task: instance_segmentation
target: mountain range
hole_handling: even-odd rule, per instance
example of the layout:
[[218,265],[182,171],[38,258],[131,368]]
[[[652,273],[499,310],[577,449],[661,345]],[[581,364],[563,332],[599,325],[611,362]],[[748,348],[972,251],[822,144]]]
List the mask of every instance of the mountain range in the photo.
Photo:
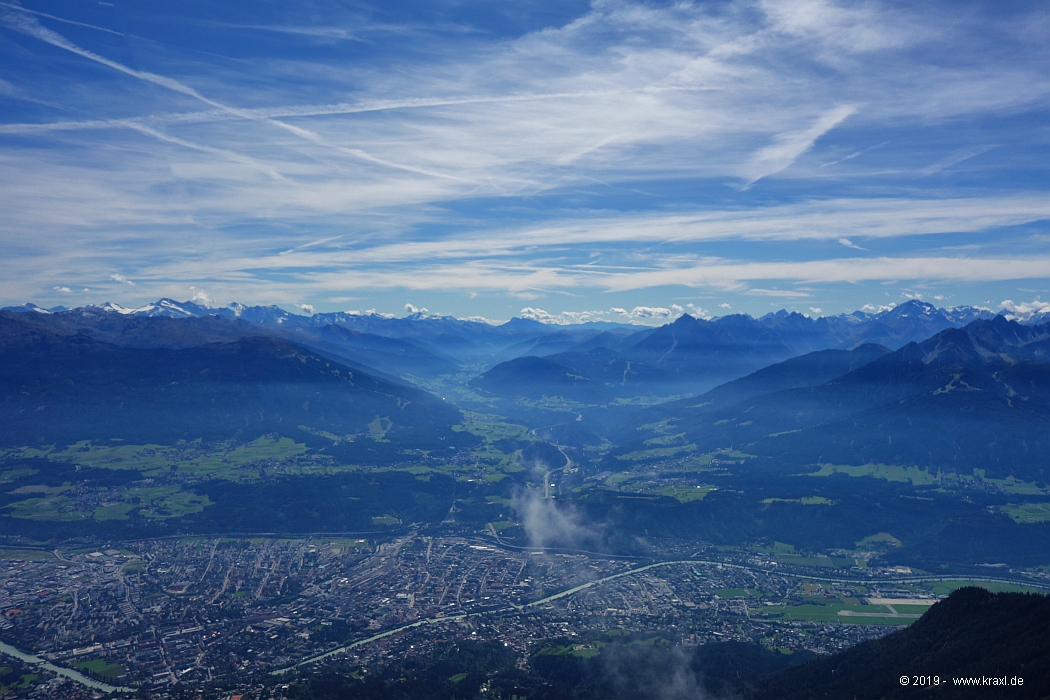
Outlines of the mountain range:
[[[924,340],[937,332],[994,316],[990,311],[973,307],[940,309],[918,300],[874,313],[860,312],[817,318],[781,311],[756,319],[740,314],[705,320],[684,315],[659,329],[607,322],[557,326],[519,317],[501,324],[416,313],[400,319],[377,313],[341,312],[304,315],[290,313],[276,306],[247,306],[235,303],[218,309],[189,301],[162,300],[132,310],[112,303],[69,310],[59,307],[45,310],[30,303],[3,309],[12,312],[29,312],[79,324],[85,332],[102,332],[105,318],[111,327],[141,318],[196,319],[225,319],[257,334],[268,332],[304,344],[323,344],[326,351],[341,351],[346,360],[367,364],[370,358],[378,372],[426,378],[461,369],[489,369],[500,363],[528,356],[543,357],[607,386],[615,395],[623,395],[624,371],[631,362],[628,379],[641,393],[696,393],[774,362],[815,350],[835,348],[847,349],[873,342],[896,350],[909,342]],[[383,344],[372,336],[402,341]],[[606,350],[617,354],[615,363]],[[336,327],[353,333],[337,333]]]
[[[559,399],[581,407],[580,420],[570,423],[582,443],[613,442],[607,461],[659,447],[660,455],[735,448],[793,469],[801,465],[884,463],[1045,479],[1044,452],[1050,432],[1050,321],[1022,323],[970,307],[943,310],[915,300],[881,312],[816,318],[781,311],[757,319],[737,314],[705,321],[686,315],[658,328],[602,323],[554,326],[519,318],[500,325],[421,314],[401,318],[349,312],[303,316],[272,306],[214,308],[164,299],[134,310],[111,305],[45,310],[29,305],[0,312],[5,426],[0,435],[7,445],[100,437],[147,441],[252,436],[276,431],[335,450],[392,456],[468,443],[466,434],[453,432],[464,407],[501,412],[538,425],[556,423],[549,408],[532,415],[520,399]],[[640,397],[655,405],[641,411],[629,406]],[[430,392],[438,385],[453,392],[443,399]]]
[[[462,420],[459,410],[430,393],[338,363],[303,346],[276,337],[244,334],[242,325],[223,320],[233,335],[215,339],[217,322],[210,319],[175,321],[168,319],[135,319],[117,345],[55,323],[51,328],[21,314],[0,312],[0,445],[9,446],[71,444],[84,440],[117,440],[135,444],[172,444],[181,440],[248,440],[276,432],[341,458],[384,462],[423,450],[451,450],[472,444],[474,437],[451,429]],[[170,324],[177,322],[185,333],[174,338]],[[112,329],[96,331],[95,335],[112,335]]]
[[849,349],[868,344],[881,344],[892,350],[950,328],[957,328],[975,320],[995,317],[988,311],[968,307],[945,310],[917,301],[912,301],[876,314],[857,313],[816,319],[783,311],[756,319],[746,315],[731,315],[705,321],[684,314],[668,325],[625,336],[605,337],[599,346],[597,338],[551,353],[538,352],[497,365],[473,381],[473,386],[491,394],[507,398],[519,396],[534,398],[559,396],[584,403],[603,403],[615,397],[688,395],[699,393],[767,366],[814,350]]
[[1000,317],[977,320],[960,329],[947,329],[920,343],[911,342],[893,353],[875,346],[862,346],[845,356],[817,352],[772,366],[690,400],[659,405],[633,416],[634,438],[623,442],[610,458],[658,444],[665,446],[688,445],[690,450],[709,451],[731,447],[774,460],[793,468],[803,464],[869,464],[913,465],[964,473],[980,468],[1000,477],[1012,476],[1045,482],[1050,475],[1044,459],[1050,443],[1050,367],[1045,361],[1050,323],[1028,326]]

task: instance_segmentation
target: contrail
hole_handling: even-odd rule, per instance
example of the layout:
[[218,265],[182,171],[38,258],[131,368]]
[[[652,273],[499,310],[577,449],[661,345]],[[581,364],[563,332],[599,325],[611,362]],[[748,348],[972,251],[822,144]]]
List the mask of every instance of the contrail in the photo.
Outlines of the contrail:
[[[600,91],[596,92],[581,92],[522,94],[495,96],[479,96],[455,98],[409,98],[401,100],[386,100],[353,104],[311,105],[239,109],[236,116],[260,120],[293,117],[332,116],[409,109],[421,109],[433,107],[508,103],[603,96],[613,94],[620,94],[624,91]],[[74,121],[42,123],[0,125],[0,133],[27,133],[87,129],[129,128],[128,122],[140,122],[136,119],[114,119],[108,120]],[[216,110],[152,116],[151,121],[155,123],[200,123],[217,121],[230,115],[230,110]]]
[[279,182],[288,180],[274,169],[250,157],[231,151],[198,144],[165,134],[141,124],[129,124],[127,128],[131,129],[160,140],[182,146],[186,148],[225,157],[231,160],[255,167]]
[[[57,33],[42,26],[31,17],[20,12],[15,13],[5,12],[0,17],[7,26],[53,45],[133,77],[191,97],[228,114],[247,120],[264,122],[289,132],[302,139],[323,147],[340,151],[355,158],[383,166],[433,177],[475,184],[480,184],[472,180],[390,161],[374,156],[361,149],[335,145],[324,140],[319,134],[287,123],[271,117],[260,117],[247,110],[238,109],[204,96],[192,88],[176,80],[150,72],[136,70],[76,45]],[[20,10],[19,6],[3,5]]]
[[106,28],[90,24],[74,21],[49,14],[25,8],[21,6],[5,2],[0,2],[0,6],[11,8],[23,12],[48,18],[57,21],[73,25],[92,29],[120,36],[126,36],[122,33]]

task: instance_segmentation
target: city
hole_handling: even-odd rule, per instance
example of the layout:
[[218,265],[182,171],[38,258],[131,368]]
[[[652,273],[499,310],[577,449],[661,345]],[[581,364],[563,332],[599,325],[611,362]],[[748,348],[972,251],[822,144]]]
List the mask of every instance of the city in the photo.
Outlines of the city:
[[[702,548],[684,559],[660,562],[504,548],[490,537],[413,534],[381,542],[352,538],[319,537],[300,539],[176,538],[130,542],[110,547],[31,552],[31,561],[3,560],[0,637],[13,646],[96,680],[95,688],[76,692],[151,691],[161,698],[167,690],[200,688],[214,694],[250,689],[263,682],[275,696],[300,672],[332,660],[347,660],[366,669],[396,657],[424,654],[439,645],[464,639],[501,641],[525,659],[533,642],[611,630],[660,632],[683,646],[730,640],[758,641],[771,648],[831,653],[909,623],[941,596],[905,572],[855,568],[835,581],[826,570],[778,565],[770,556]],[[69,697],[71,681],[58,677],[58,684],[42,684],[32,697]],[[798,615],[831,602],[830,617]]]

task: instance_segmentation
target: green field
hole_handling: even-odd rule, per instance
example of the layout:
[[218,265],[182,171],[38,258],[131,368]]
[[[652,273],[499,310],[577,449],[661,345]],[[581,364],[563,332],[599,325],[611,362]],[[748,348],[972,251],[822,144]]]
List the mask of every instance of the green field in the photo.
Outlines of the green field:
[[[883,606],[872,606],[855,604],[834,603],[830,604],[814,604],[792,605],[781,607],[752,608],[752,616],[785,621],[798,621],[851,624],[904,625],[911,624],[917,618],[903,617],[894,617],[890,611]],[[857,615],[839,615],[841,611],[857,613]]]
[[371,437],[377,442],[390,442],[385,437],[386,433],[394,426],[389,417],[385,416],[383,417],[377,416],[374,420],[368,424]]
[[388,514],[384,514],[384,515],[371,518],[373,524],[388,526],[393,526],[401,524],[400,519]]
[[658,437],[645,440],[642,444],[649,446],[655,445],[666,446],[671,446],[685,437],[685,432],[671,435],[665,435]]
[[[306,453],[305,445],[283,437],[276,438],[264,436],[246,444],[226,443],[203,445],[201,441],[181,442],[175,445],[99,445],[85,440],[59,451],[54,449],[9,451],[3,454],[10,457],[26,456],[30,453],[53,460],[100,468],[143,471],[148,477],[170,471],[173,465],[178,473],[194,476],[208,476],[238,481],[252,481],[258,479],[258,470],[252,466],[261,461],[285,461]],[[36,470],[10,470],[0,474],[0,480],[9,480],[30,475]]]
[[141,560],[135,560],[127,562],[123,565],[122,570],[125,574],[134,574],[142,572],[145,566]]
[[756,550],[777,555],[793,555],[797,553],[794,546],[790,544],[777,541],[774,541],[771,546],[765,546],[757,547]]
[[71,665],[75,668],[84,671],[106,680],[114,680],[125,674],[125,668],[119,664],[107,662],[104,658],[96,658],[75,662]]
[[0,696],[6,695],[10,691],[23,690],[29,687],[33,682],[39,678],[39,674],[21,674],[16,676],[16,670],[9,666],[0,666]]
[[131,503],[121,503],[117,504],[96,507],[93,513],[93,518],[98,521],[115,520],[125,520],[129,519],[129,513],[136,508],[136,505]]
[[908,482],[915,486],[937,484],[940,480],[940,475],[915,466],[907,467],[901,466],[869,463],[861,466],[822,464],[819,471],[807,475],[814,477],[826,477],[838,474],[845,474],[852,477],[862,477],[867,476],[894,482]]
[[717,487],[706,485],[697,485],[693,486],[685,485],[671,485],[655,489],[649,493],[672,497],[683,503],[699,500],[703,500],[710,492],[717,490]]
[[1022,524],[1050,522],[1050,503],[1029,503],[1020,505],[1010,504],[1000,507],[1000,510],[1008,515],[1016,522]]
[[[147,476],[176,474],[194,480],[207,477],[244,482],[258,480],[262,467],[285,463],[306,453],[305,445],[281,437],[263,437],[244,444],[224,443],[204,446],[198,441],[171,446],[149,445],[98,445],[84,441],[62,450],[50,448],[38,452],[49,459],[98,468],[141,471]],[[98,521],[127,520],[135,515],[151,519],[179,518],[201,512],[212,503],[206,495],[199,495],[179,485],[129,488],[114,499],[100,505],[86,493],[67,483],[60,486],[37,484],[22,485],[10,493],[30,497],[5,505],[6,515],[22,519],[67,522],[90,519]],[[2,472],[0,482],[29,477],[38,472],[34,469],[13,469]],[[336,470],[322,467],[327,473]]]
[[[711,492],[718,488],[710,485],[652,484],[643,482],[638,484],[625,484],[617,489],[626,493],[663,496],[673,498],[682,503],[686,503],[703,499]],[[613,475],[606,480],[606,484],[621,482],[621,480],[614,481],[613,477],[621,475]]]
[[[1001,488],[1007,493],[1019,495],[1039,495],[1050,494],[1050,489],[1046,489],[1040,488],[1037,484],[1018,480],[1011,476],[1004,479],[1000,479],[990,478],[986,476],[986,471],[982,469],[975,469],[973,478],[980,480],[986,483],[995,485]],[[960,478],[969,478],[960,475]]]
[[12,503],[3,508],[11,510],[10,515],[17,518],[32,520],[67,521],[73,521],[85,519],[90,515],[79,510],[76,503],[73,499],[63,496],[52,496],[41,498],[32,498]]
[[941,581],[924,585],[933,593],[940,595],[947,595],[960,588],[971,586],[980,587],[993,592],[1018,592],[1037,593],[1045,595],[1050,594],[1050,590],[1025,585],[994,582],[974,581]]
[[523,471],[524,467],[520,464],[521,450],[505,451],[496,446],[497,441],[506,440],[525,442],[532,442],[536,440],[527,427],[505,421],[498,416],[471,411],[464,411],[464,422],[452,427],[455,432],[466,432],[481,438],[484,443],[474,448],[473,453],[480,465],[484,465],[488,472],[487,479],[496,481],[488,475],[507,474]]
[[[148,508],[139,510],[140,514],[147,518],[156,519],[177,518],[201,512],[208,506],[214,505],[207,495],[200,495],[180,490],[178,487],[170,487],[170,493],[162,494],[151,500]],[[128,493],[135,493],[146,489],[133,489]]]
[[716,590],[715,594],[722,598],[742,598],[755,597],[759,596],[761,592],[759,590],[750,588],[731,588],[729,589],[724,589]]
[[20,468],[0,471],[0,483],[6,483],[21,478],[31,476],[37,474],[39,470],[30,468]]
[[865,549],[876,548],[883,546],[899,547],[903,545],[899,539],[888,533],[882,532],[866,537],[854,544],[859,549]]
[[537,657],[547,655],[552,656],[569,655],[582,658],[593,658],[600,654],[599,643],[595,644],[590,644],[551,646],[545,647],[536,653]]
[[0,551],[0,560],[31,561],[54,561],[55,557],[52,551],[31,549],[1,548]]
[[762,503],[771,504],[776,502],[793,503],[799,503],[805,505],[832,505],[834,502],[824,497],[818,496],[809,496],[796,499],[772,498],[763,499]]
[[690,443],[685,445],[668,447],[662,447],[636,451],[617,456],[617,460],[628,461],[638,461],[642,460],[673,457],[684,453],[688,454],[696,451],[697,447],[694,443]]
[[40,484],[30,485],[26,485],[13,490],[9,493],[20,495],[25,494],[34,494],[53,495],[62,493],[73,489],[74,488],[68,481],[61,486],[52,487]]
[[[120,495],[121,502],[95,506],[90,503],[79,503],[73,498],[63,495],[49,495],[17,501],[4,507],[9,510],[12,517],[25,519],[67,522],[92,518],[98,521],[115,520],[127,520],[133,511],[152,519],[176,518],[201,512],[212,503],[208,497],[182,490],[180,486],[131,488]],[[41,490],[36,487],[25,487],[28,491],[16,490],[24,493],[37,493]],[[64,491],[65,487],[59,487],[59,491]]]

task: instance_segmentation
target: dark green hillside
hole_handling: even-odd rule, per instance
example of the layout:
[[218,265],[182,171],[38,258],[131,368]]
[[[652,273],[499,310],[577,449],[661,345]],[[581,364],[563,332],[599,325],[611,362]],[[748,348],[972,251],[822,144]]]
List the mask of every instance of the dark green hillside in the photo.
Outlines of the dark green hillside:
[[[1032,594],[1010,593],[994,594],[980,588],[962,588],[932,608],[910,627],[878,640],[867,642],[835,655],[782,672],[758,683],[754,700],[814,700],[821,698],[869,700],[901,698],[1050,698],[1050,597]],[[953,677],[1022,677],[1024,681],[1021,687],[956,687]],[[910,681],[914,676],[939,676],[940,685],[915,688]],[[909,676],[908,687],[901,684],[901,676]]]
[[88,308],[69,311],[58,314],[15,313],[0,310],[0,345],[43,337],[57,337],[81,335],[91,339],[120,346],[142,348],[185,348],[218,342],[227,342],[250,336],[266,335],[270,333],[246,321],[213,316],[173,319],[175,318],[128,315]]
[[309,672],[304,681],[292,686],[290,697],[300,700],[450,700],[469,698],[493,698],[529,700],[654,700],[739,697],[739,691],[748,689],[760,678],[804,662],[814,655],[804,651],[789,656],[750,643],[722,643],[697,647],[691,655],[657,632],[641,634],[598,634],[582,637],[540,640],[534,643],[524,668],[517,666],[517,654],[498,642],[465,641],[440,647],[433,652],[364,670],[346,665]]
[[385,337],[352,330],[336,325],[329,325],[322,329],[313,343],[323,349],[355,363],[374,368],[388,374],[401,375],[430,376],[455,373],[458,368],[455,362],[439,354],[429,351],[410,340]]
[[623,351],[622,355],[626,359],[645,364],[673,375],[678,385],[678,393],[689,391],[703,391],[729,380],[744,376],[758,369],[800,354],[785,343],[779,334],[747,316],[733,315],[710,321],[700,320],[685,314],[672,323],[657,329],[635,345]]
[[471,385],[486,392],[507,397],[516,396],[537,399],[547,396],[557,396],[587,403],[612,400],[612,392],[600,382],[577,373],[573,370],[548,358],[528,356],[502,363],[471,381]]
[[892,404],[781,436],[762,438],[754,444],[754,451],[759,454],[787,455],[807,463],[858,464],[870,463],[916,465],[968,474],[982,468],[991,476],[1002,478],[1012,476],[1042,483],[1050,476],[1046,459],[1050,444],[1050,412],[1044,402],[1017,400],[989,391],[963,390],[956,393],[924,393]]
[[[818,386],[775,390],[793,380],[793,369],[805,370],[804,358],[796,358],[710,392],[712,396],[658,407],[636,419],[636,426],[650,426],[637,432],[616,451],[621,455],[643,450],[654,428],[668,435],[663,444],[691,444],[704,453],[730,447],[763,457],[769,457],[793,470],[808,464],[883,464],[913,466],[969,474],[975,469],[985,469],[989,475],[1043,482],[1047,477],[1045,456],[1050,440],[1050,364],[1026,358],[1032,344],[1042,342],[1042,328],[1029,328],[1000,318],[993,321],[977,321],[964,329],[949,329],[920,344],[913,343]],[[763,383],[770,387],[771,393],[747,396],[748,391],[759,391]],[[734,405],[727,405],[734,395],[746,396]]]
[[663,403],[641,411],[629,418],[637,424],[654,424],[664,420],[669,420],[684,426],[701,415],[715,412],[751,398],[781,391],[817,386],[833,380],[876,360],[890,352],[886,348],[876,345],[863,345],[851,351],[841,350],[823,350],[813,352],[766,367],[741,378],[723,384],[699,396]]
[[[305,348],[274,338],[255,337],[179,350],[124,348],[77,336],[45,335],[15,338],[8,334],[8,342],[0,347],[0,444],[12,446],[74,443],[83,440],[123,440],[133,444],[172,444],[179,440],[250,440],[263,434],[280,433],[314,445],[325,445],[349,458],[388,460],[404,449],[445,449],[474,439],[469,435],[450,430],[460,419],[460,411],[424,391],[384,381],[323,358]],[[333,437],[318,437],[321,432],[340,437],[335,446]]]
[[570,369],[578,374],[587,376],[601,382],[618,396],[633,396],[651,393],[655,388],[669,386],[675,378],[663,370],[654,368],[648,365],[626,359],[611,349],[603,348],[595,348],[590,350],[578,352],[567,352],[551,355],[546,358]]

